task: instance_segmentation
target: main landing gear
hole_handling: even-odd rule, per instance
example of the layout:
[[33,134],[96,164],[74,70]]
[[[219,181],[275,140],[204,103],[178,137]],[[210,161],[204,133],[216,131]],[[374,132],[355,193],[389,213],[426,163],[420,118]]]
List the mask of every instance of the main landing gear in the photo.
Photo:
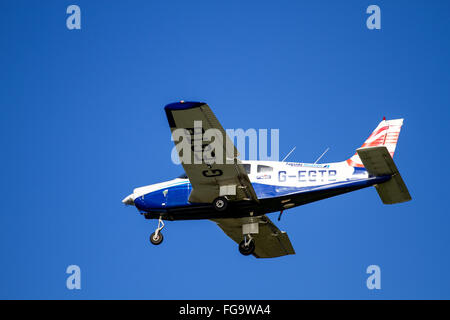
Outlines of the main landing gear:
[[228,205],[228,201],[226,197],[222,196],[221,196],[214,199],[213,204],[214,209],[217,211],[221,212],[226,210]]
[[242,255],[246,256],[250,255],[254,252],[255,248],[255,243],[251,236],[252,235],[248,235],[246,236],[245,236],[243,241],[239,244],[239,251]]
[[[255,235],[259,233],[259,218],[255,218],[251,217],[246,221],[246,223],[242,224],[242,232],[244,239],[240,242],[238,247],[239,251],[242,255],[247,256],[253,254],[255,250],[255,241],[251,235]],[[251,212],[251,216],[253,215],[253,212]]]
[[161,244],[164,238],[163,237],[163,233],[162,235],[161,231],[164,227],[164,223],[161,217],[160,217],[158,222],[158,226],[154,233],[153,232],[150,236],[150,241],[153,245],[157,245]]

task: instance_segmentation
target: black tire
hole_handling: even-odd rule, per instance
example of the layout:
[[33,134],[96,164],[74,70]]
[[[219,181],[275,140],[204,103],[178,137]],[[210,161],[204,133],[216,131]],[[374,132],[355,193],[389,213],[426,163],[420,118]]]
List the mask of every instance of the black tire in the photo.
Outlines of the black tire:
[[217,197],[213,202],[213,206],[215,210],[221,212],[226,210],[228,205],[228,200],[224,197]]
[[150,235],[150,242],[154,245],[158,245],[162,243],[164,238],[162,233],[160,232],[158,232],[158,235],[156,239],[155,238],[155,232]]
[[250,255],[254,252],[255,248],[255,244],[254,240],[251,240],[249,244],[246,246],[245,247],[245,242],[243,239],[239,245],[239,251],[242,255],[246,256]]

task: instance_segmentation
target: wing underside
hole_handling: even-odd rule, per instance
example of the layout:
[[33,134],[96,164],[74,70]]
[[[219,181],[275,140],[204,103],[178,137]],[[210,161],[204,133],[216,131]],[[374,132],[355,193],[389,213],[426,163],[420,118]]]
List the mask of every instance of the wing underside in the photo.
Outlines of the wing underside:
[[[189,198],[190,203],[210,203],[219,196],[229,196],[231,200],[249,200],[258,201],[256,194],[245,170],[237,156],[238,152],[221,125],[207,104],[199,102],[182,102],[166,105],[165,110],[180,160],[193,188]],[[187,144],[190,148],[189,155],[185,154]]]
[[270,258],[283,256],[292,254],[296,254],[286,232],[279,230],[268,217],[264,215],[264,216],[246,218],[230,219],[212,219],[224,232],[228,236],[238,244],[243,240],[242,226],[248,223],[257,221],[259,225],[259,233],[252,235],[255,242],[255,250],[253,255],[258,258]]

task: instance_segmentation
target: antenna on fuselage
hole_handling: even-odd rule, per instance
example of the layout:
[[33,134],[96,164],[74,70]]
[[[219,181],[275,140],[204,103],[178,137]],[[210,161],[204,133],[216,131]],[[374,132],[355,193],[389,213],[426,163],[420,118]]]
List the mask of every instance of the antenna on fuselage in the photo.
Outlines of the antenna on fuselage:
[[296,148],[296,146],[294,146],[294,148],[283,158],[282,162],[286,162],[285,161],[289,156]]
[[319,157],[314,163],[314,164],[318,164],[316,163],[328,152],[330,148],[328,146],[327,148]]

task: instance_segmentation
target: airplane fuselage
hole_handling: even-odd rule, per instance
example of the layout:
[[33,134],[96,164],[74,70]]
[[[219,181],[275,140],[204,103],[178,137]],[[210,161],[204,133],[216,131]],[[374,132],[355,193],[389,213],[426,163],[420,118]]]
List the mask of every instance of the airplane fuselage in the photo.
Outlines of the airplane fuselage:
[[135,189],[133,193],[128,198],[134,200],[134,204],[141,213],[147,218],[161,218],[169,220],[204,219],[231,217],[243,217],[262,214],[284,210],[301,205],[363,188],[387,181],[391,176],[370,177],[365,169],[351,166],[345,161],[341,162],[321,164],[298,163],[293,162],[255,161],[242,161],[259,201],[238,201],[230,203],[231,208],[225,212],[218,212],[209,204],[189,202],[189,196],[192,190],[192,186],[187,177],[178,178],[164,182]]
[[393,159],[403,119],[382,120],[362,146],[348,159],[341,162],[320,164],[267,161],[242,161],[236,160],[239,153],[230,138],[206,103],[180,101],[164,107],[178,157],[186,174],[175,179],[135,189],[132,194],[121,201],[125,204],[134,205],[146,219],[158,219],[158,226],[148,239],[154,245],[160,245],[164,238],[161,231],[164,227],[164,220],[183,220],[206,219],[212,220],[225,234],[238,244],[239,252],[246,256],[253,254],[256,258],[271,258],[295,254],[295,250],[286,232],[282,231],[267,217],[267,213],[280,211],[279,220],[284,210],[349,192],[375,185],[381,201],[386,204],[391,204],[409,201],[411,197]]

